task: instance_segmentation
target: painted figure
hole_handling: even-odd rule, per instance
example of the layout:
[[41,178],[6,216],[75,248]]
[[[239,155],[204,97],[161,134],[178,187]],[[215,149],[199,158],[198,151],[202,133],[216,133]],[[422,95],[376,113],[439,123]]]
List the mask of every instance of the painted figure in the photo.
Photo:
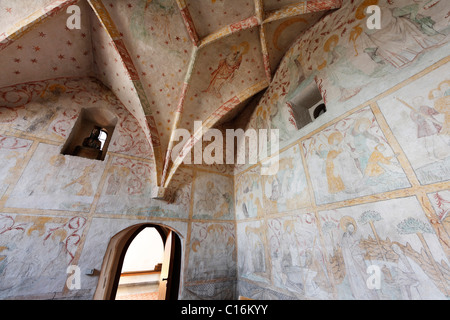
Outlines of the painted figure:
[[390,9],[385,7],[381,7],[381,24],[383,27],[379,30],[366,30],[365,33],[376,48],[367,48],[365,51],[376,61],[375,57],[379,57],[396,68],[401,68],[407,65],[425,50],[441,43],[445,37],[437,32],[433,29],[433,21],[428,17],[420,16],[417,14],[419,6],[415,4],[401,8]]
[[378,144],[375,148],[370,157],[368,161],[367,167],[365,169],[365,176],[372,177],[377,177],[381,175],[386,172],[385,168],[381,165],[391,165],[395,164],[392,161],[393,157],[387,157],[382,153],[386,150],[386,146],[383,144]]
[[231,53],[225,58],[220,61],[218,66],[216,70],[211,74],[212,76],[209,86],[204,92],[214,94],[219,100],[222,96],[220,92],[223,86],[227,83],[232,82],[235,76],[237,71],[240,67],[243,59],[243,55],[247,53],[249,49],[247,44],[243,44],[238,48],[234,47]]
[[341,244],[342,253],[345,265],[346,275],[354,298],[358,300],[373,300],[378,299],[377,295],[372,291],[368,289],[366,281],[367,275],[367,267],[364,258],[364,252],[359,246],[359,240],[355,234],[357,230],[356,221],[352,218],[347,216],[342,218],[340,221],[340,225],[343,232]]
[[429,157],[433,159],[440,160],[446,158],[449,154],[449,147],[445,141],[442,138],[440,134],[443,129],[443,123],[439,121],[436,117],[441,114],[433,108],[425,105],[423,97],[416,97],[413,101],[413,107],[410,106],[411,111],[410,116],[412,120],[416,123],[417,129],[417,138],[422,141]]

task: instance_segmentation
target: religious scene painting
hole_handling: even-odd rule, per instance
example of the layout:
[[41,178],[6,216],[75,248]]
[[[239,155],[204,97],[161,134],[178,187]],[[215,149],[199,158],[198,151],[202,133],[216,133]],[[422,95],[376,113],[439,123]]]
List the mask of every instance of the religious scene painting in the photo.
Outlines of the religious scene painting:
[[22,176],[13,190],[6,204],[6,207],[15,207],[35,209],[47,209],[77,211],[89,211],[106,164],[100,161],[93,162],[87,159],[82,158],[68,157],[59,154],[60,148],[56,146],[44,144],[40,144],[30,161]]
[[0,218],[0,276],[2,280],[0,284],[0,298],[6,297],[12,293],[17,296],[37,294],[49,292],[57,292],[64,287],[67,276],[67,269],[72,262],[79,246],[82,234],[87,222],[86,218],[77,216],[71,217],[54,217],[21,215],[1,213]]
[[[450,288],[450,269],[448,259],[442,248],[436,232],[428,221],[416,197],[403,198],[321,212],[319,214],[321,227],[326,249],[327,258],[329,262],[339,299],[374,300],[380,299],[387,300],[399,300],[448,299]],[[370,278],[375,273],[379,279]]]
[[316,134],[312,137],[303,141],[303,146],[306,160],[310,174],[317,204],[323,204],[410,187],[410,184],[397,158],[398,154],[394,153],[369,107],[365,107]]
[[234,223],[193,223],[191,232],[189,248],[189,267],[187,273],[187,281],[195,281],[219,279],[224,279],[236,277],[236,235]]
[[6,191],[16,175],[24,158],[25,155],[30,148],[32,143],[31,141],[26,140],[8,136],[0,135],[0,199]]
[[314,214],[306,213],[308,214],[299,214],[268,220],[268,237],[272,267],[271,271],[275,287],[287,290],[294,294],[301,299],[313,299],[325,300],[333,298],[333,289],[328,274],[326,260],[326,255],[320,243],[320,238],[317,227],[317,221]]
[[264,223],[260,221],[253,221],[251,222],[240,222],[237,226],[237,237],[239,238],[238,255],[238,269],[239,277],[259,282],[266,283],[270,283],[270,268],[267,263],[268,255],[268,249],[266,245],[266,228]]
[[436,223],[444,228],[437,230],[437,234],[441,241],[443,247],[449,252],[450,250],[450,214],[449,216],[450,208],[450,190],[445,190],[441,191],[428,194],[428,198],[429,198],[435,211],[436,217]]
[[194,219],[210,219],[231,220],[235,219],[234,211],[233,180],[231,177],[224,176],[207,172],[197,171],[194,184]]
[[261,166],[256,166],[235,178],[235,204],[236,216],[238,220],[250,218],[258,217],[263,215],[263,194],[260,174]]
[[[263,175],[262,179],[264,187],[264,211],[267,213],[274,213],[291,211],[296,209],[303,208],[310,206],[310,202],[308,189],[305,172],[302,164],[301,153],[299,145],[296,145],[281,153],[278,157],[277,172],[273,175]],[[264,161],[261,166],[266,166]]]
[[[301,55],[301,60],[306,76],[315,75],[324,88],[324,93],[327,97],[327,103],[343,104],[358,95],[367,101],[384,83],[379,80],[391,81],[390,76],[394,82],[396,75],[406,68],[419,63],[421,58],[433,49],[444,46],[448,42],[450,30],[448,26],[449,16],[444,14],[447,10],[447,3],[443,1],[434,1],[422,0],[413,2],[405,0],[397,1],[363,0],[345,3],[338,14],[327,17],[326,22],[316,26],[305,35],[300,43],[302,48]],[[370,30],[365,22],[367,18],[366,8],[371,5],[378,5],[381,10],[381,22],[382,28]],[[313,46],[323,50],[309,50]],[[432,58],[437,60],[446,56],[441,56]],[[329,25],[333,26],[333,30],[329,30]],[[390,86],[385,86],[386,91]]]
[[427,184],[450,180],[450,76],[450,62],[422,77],[418,79],[409,85],[382,99],[377,102],[390,127],[412,166],[421,184]]

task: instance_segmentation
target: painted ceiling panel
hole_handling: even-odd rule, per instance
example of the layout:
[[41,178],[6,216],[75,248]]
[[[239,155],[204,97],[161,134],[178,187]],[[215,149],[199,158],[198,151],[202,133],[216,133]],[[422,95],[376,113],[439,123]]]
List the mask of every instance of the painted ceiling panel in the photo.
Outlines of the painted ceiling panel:
[[90,33],[90,22],[87,13],[89,9],[85,2],[80,2],[81,13],[81,30],[71,30],[66,27],[66,23],[68,15],[64,12],[48,19],[46,23],[42,24],[31,30],[5,48],[1,52],[0,67],[3,75],[0,79],[0,87],[12,85],[31,81],[51,79],[61,77],[77,77],[90,75],[92,68],[91,38]]
[[266,39],[268,46],[268,51],[270,58],[270,64],[272,67],[272,72],[274,73],[282,58],[295,40],[306,30],[316,23],[324,14],[324,12],[317,12],[283,19],[264,24]]
[[194,23],[197,32],[200,38],[204,38],[206,36],[216,32],[225,27],[243,20],[255,15],[255,8],[253,0],[186,0],[187,6]]
[[120,55],[116,49],[111,38],[98,20],[93,12],[90,13],[92,21],[92,38],[94,57],[94,68],[96,77],[102,81],[105,85],[111,89],[122,103],[137,120],[150,141],[150,135],[147,129],[147,124],[145,120],[145,116],[135,89],[122,60]]
[[181,123],[181,127],[188,129],[193,128],[193,120],[205,120],[219,107],[248,88],[253,86],[258,83],[266,80],[258,28],[253,28],[236,33],[223,39],[218,40],[199,50],[197,57],[197,61],[192,72],[192,76],[183,112],[184,116]]
[[8,0],[0,0],[0,34],[9,30],[15,26],[19,22],[23,20],[39,10],[53,2],[55,0],[18,0],[14,1]]
[[[37,0],[0,1],[0,66],[4,75],[0,80],[0,87],[32,81],[69,77],[95,76],[109,87],[136,119],[136,123],[144,130],[147,140],[151,143],[154,154],[149,149],[149,158],[154,158],[159,177],[158,186],[168,186],[171,178],[175,176],[181,160],[177,158],[173,163],[169,156],[174,144],[171,140],[175,129],[183,128],[192,131],[195,120],[202,120],[205,128],[210,128],[233,117],[245,109],[246,102],[268,86],[279,62],[295,39],[329,10],[340,6],[340,0],[321,0],[309,1],[287,0]],[[80,6],[82,13],[82,30],[69,30],[66,26],[68,5]],[[182,150],[189,153],[194,141],[189,141]],[[126,147],[122,142],[118,142],[118,149]]]
[[264,7],[265,11],[272,11],[277,10],[285,6],[291,5],[303,2],[307,2],[306,1],[296,0],[264,0]]
[[174,114],[176,110],[190,60],[193,46],[191,42],[176,2],[172,0],[164,0],[144,1],[140,0],[128,1],[110,1],[103,2],[122,37],[138,73],[141,82],[154,116],[164,154],[170,138]]

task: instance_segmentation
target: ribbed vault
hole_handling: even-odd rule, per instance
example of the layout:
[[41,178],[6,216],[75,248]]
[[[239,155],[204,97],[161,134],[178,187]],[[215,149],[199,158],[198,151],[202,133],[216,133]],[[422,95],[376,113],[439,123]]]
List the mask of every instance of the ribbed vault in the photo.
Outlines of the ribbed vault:
[[[169,186],[183,159],[203,133],[234,113],[255,95],[268,87],[280,61],[295,39],[331,10],[340,8],[342,0],[313,0],[309,1],[285,0],[68,0],[9,1],[0,0],[0,60],[5,76],[0,82],[0,87],[33,81],[64,77],[94,76],[112,90],[138,121],[150,144],[156,172],[157,185],[163,190]],[[176,129],[188,129],[192,136],[178,156],[172,154]],[[81,9],[81,30],[71,30],[65,25],[70,15],[66,10],[74,4]],[[202,121],[202,128],[194,133],[194,121]]]

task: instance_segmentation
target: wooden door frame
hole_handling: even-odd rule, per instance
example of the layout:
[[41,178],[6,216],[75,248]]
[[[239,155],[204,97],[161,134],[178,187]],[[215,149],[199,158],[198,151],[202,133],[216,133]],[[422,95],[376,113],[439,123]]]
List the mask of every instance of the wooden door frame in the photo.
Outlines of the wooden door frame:
[[173,260],[172,278],[173,276],[171,291],[170,300],[177,300],[179,293],[181,274],[182,246],[180,237],[176,231],[168,227],[149,223],[132,226],[123,230],[112,237],[106,251],[96,290],[94,296],[93,300],[115,300],[122,268],[126,253],[131,243],[141,231],[147,228],[155,228],[161,236],[164,246],[166,245],[167,236],[171,230],[176,238],[175,254]]

